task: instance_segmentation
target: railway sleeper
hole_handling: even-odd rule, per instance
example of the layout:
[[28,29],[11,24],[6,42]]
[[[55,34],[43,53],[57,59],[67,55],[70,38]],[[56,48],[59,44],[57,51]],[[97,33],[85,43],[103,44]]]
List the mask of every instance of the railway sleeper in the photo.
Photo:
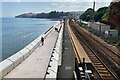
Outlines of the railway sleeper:
[[[95,57],[96,56],[92,54],[92,55],[87,54],[91,57]],[[90,52],[90,54],[91,54],[91,53]]]
[[103,77],[102,80],[114,80],[114,78],[110,77]]
[[96,62],[98,61],[92,63],[95,65],[103,65],[99,63],[101,62]]
[[95,67],[100,67],[104,68],[104,66],[102,65],[95,65]]
[[106,68],[96,68],[99,70],[106,70]]
[[92,61],[94,62],[92,63],[100,63],[100,60],[99,62],[97,59]]
[[97,62],[95,61],[99,62],[100,61],[96,58],[93,58],[94,61]]
[[109,73],[107,70],[98,70],[100,74],[101,73],[106,73],[104,74]]
[[111,77],[112,78],[110,74],[101,74],[102,77],[106,78]]

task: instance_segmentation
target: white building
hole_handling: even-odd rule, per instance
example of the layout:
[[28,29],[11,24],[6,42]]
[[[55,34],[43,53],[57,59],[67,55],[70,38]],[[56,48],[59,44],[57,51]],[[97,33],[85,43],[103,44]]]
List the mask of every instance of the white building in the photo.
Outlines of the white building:
[[83,21],[81,20],[80,22],[86,27],[88,27],[89,22]]
[[93,34],[94,32],[94,34],[102,36],[107,39],[116,40],[118,39],[118,30],[110,29],[110,26],[99,22],[89,22],[81,21],[86,27],[90,28],[90,32],[91,30]]
[[116,30],[112,29],[112,30],[105,31],[105,35],[103,36],[107,39],[112,40],[117,40],[118,38],[118,30]]
[[104,35],[105,31],[106,31],[110,30],[110,26],[99,22],[94,22],[93,24],[92,22],[91,30],[92,28],[92,32],[98,35]]

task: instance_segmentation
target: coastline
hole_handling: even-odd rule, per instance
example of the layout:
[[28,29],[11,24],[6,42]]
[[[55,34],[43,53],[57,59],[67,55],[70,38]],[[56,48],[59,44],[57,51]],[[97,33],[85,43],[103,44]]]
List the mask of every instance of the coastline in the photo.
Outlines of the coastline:
[[30,18],[35,19],[47,19],[53,21],[58,21],[63,19],[59,18],[39,18],[35,17],[37,18],[33,17],[11,17],[13,18],[23,19],[22,18],[32,19]]
[[33,55],[38,47],[39,45],[40,47],[41,41],[41,36],[45,38],[47,36],[48,36],[49,33],[51,33],[51,31],[54,31],[54,28],[57,27],[58,23],[59,24],[61,23],[59,22],[53,25],[55,26],[47,30],[46,34],[43,33],[43,35],[41,35],[37,38],[34,40],[29,44],[25,47],[13,55],[9,57],[1,62],[0,63],[0,69],[1,67],[0,74],[2,70],[2,77],[0,77],[0,79],[12,70],[14,69],[20,64],[24,61],[29,58],[30,55]]
[[[41,36],[45,35],[44,36],[44,37],[48,35],[51,30],[60,22],[58,21],[57,23],[52,26],[53,27],[48,28],[48,30],[44,32],[39,36],[32,41],[27,45],[20,50],[14,54],[5,59],[2,59],[2,54],[0,55],[1,57],[0,63],[5,60],[14,55],[22,50],[27,46],[34,42],[39,40],[40,43]],[[2,45],[1,46],[2,48]]]
[[2,21],[3,21],[2,30],[3,31],[2,34],[2,39],[0,40],[4,41],[0,44],[4,45],[2,47],[2,59],[1,61],[7,58],[16,53],[32,42],[34,40],[45,32],[52,26],[58,22],[59,21],[53,21],[46,19],[23,19],[7,18],[3,18]]

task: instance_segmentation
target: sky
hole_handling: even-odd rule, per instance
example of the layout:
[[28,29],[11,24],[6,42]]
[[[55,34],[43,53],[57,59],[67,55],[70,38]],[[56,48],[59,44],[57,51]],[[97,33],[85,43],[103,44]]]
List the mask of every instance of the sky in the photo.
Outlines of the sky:
[[[101,2],[110,2],[114,0],[0,0],[3,2],[94,2],[92,1]],[[118,1],[120,0],[116,0],[114,1]]]
[[[35,1],[31,0],[2,0],[2,3],[0,3],[1,8],[0,10],[1,14],[0,12],[0,17],[13,17],[20,14],[25,13],[33,12],[34,13],[48,12],[56,10],[57,11],[66,11],[64,12],[70,11],[68,12],[73,11],[84,11],[89,8],[92,8],[93,4],[93,0],[85,0],[87,1],[83,0],[64,0],[64,3],[63,0],[50,0],[52,1],[44,0],[45,1],[39,0],[33,0]],[[109,5],[111,1],[107,0],[107,1],[98,0],[97,2],[96,0],[96,6],[95,8],[96,10],[101,7],[108,6],[109,6]]]

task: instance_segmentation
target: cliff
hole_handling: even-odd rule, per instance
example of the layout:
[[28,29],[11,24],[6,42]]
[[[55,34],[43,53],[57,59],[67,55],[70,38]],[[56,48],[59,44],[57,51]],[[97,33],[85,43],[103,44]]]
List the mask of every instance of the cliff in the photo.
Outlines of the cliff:
[[118,2],[112,2],[110,6],[109,15],[108,22],[115,28],[119,29],[120,31],[120,1]]

